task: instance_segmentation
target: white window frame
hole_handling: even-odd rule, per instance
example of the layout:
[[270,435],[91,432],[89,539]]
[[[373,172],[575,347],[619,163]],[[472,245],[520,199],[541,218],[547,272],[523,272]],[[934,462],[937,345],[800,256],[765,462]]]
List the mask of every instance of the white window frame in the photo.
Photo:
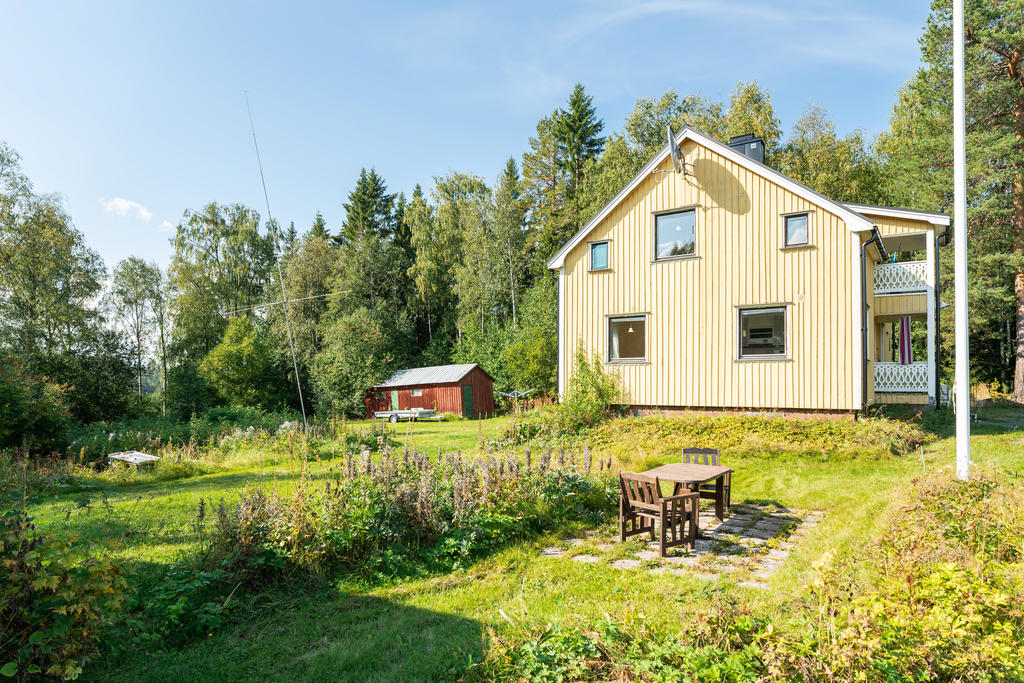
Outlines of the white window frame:
[[[589,271],[594,272],[604,272],[612,269],[611,252],[611,239],[605,239],[603,240],[596,240],[588,243],[588,261]],[[595,267],[593,263],[593,248],[596,246],[602,244],[606,245],[607,251],[607,265],[604,267]]]
[[[784,248],[796,248],[807,247],[812,245],[811,239],[812,215],[811,211],[801,211],[782,214],[782,222],[783,242]],[[790,243],[789,241],[788,224],[789,218],[804,216],[806,223],[806,241]]]
[[[692,205],[668,210],[654,212],[652,215],[652,262],[667,262],[691,259],[697,258],[698,251],[697,246],[698,218],[697,205]],[[693,214],[693,249],[692,253],[661,257],[658,256],[658,219],[661,217],[684,213],[689,213]]]
[[423,389],[421,388],[415,388],[410,390],[411,397],[421,397],[423,394]]
[[[647,352],[649,347],[648,322],[649,315],[645,313],[634,313],[630,314],[606,315],[606,342],[605,363],[610,364],[624,365],[633,364],[645,364],[649,362]],[[634,357],[613,359],[611,356],[612,352],[612,322],[642,322],[644,326],[643,340],[644,348],[644,353],[643,357]]]
[[[738,306],[736,314],[737,329],[736,350],[736,361],[740,362],[761,361],[786,361],[791,360],[791,352],[790,305],[786,303],[774,303],[772,304]],[[742,328],[744,314],[769,312],[772,311],[781,311],[783,315],[783,332],[784,352],[780,354],[743,354],[743,337]]]

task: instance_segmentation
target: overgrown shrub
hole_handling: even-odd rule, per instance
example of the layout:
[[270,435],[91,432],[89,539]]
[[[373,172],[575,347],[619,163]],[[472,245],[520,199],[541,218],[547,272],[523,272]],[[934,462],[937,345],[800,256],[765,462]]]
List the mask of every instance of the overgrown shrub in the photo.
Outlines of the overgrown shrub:
[[57,544],[44,537],[34,526],[21,504],[7,504],[0,511],[0,675],[25,680],[39,676],[76,679],[90,659],[101,627],[120,606],[125,585],[120,569],[107,558],[96,557],[74,562],[70,561],[71,544]]
[[63,447],[70,424],[70,413],[65,401],[65,387],[28,373],[22,362],[13,357],[0,354],[0,448],[26,447],[29,451],[42,452]]
[[612,511],[618,498],[613,480],[589,471],[589,460],[579,465],[561,455],[559,466],[552,467],[551,454],[542,455],[535,467],[524,467],[514,456],[468,459],[455,452],[434,463],[426,454],[406,451],[396,458],[386,446],[376,461],[365,448],[360,456],[348,455],[340,473],[322,486],[304,481],[289,499],[257,490],[246,495],[235,508],[220,512],[215,529],[219,556],[241,561],[269,552],[295,566],[317,573],[340,566],[365,574],[397,575],[417,563],[450,569],[516,539],[532,536],[569,521],[599,521]]
[[556,413],[559,427],[565,433],[574,434],[585,428],[593,427],[605,420],[612,405],[621,394],[617,378],[605,373],[600,358],[595,354],[588,357],[581,347],[576,353],[573,372],[569,378],[564,399],[557,407]]
[[581,347],[575,355],[574,370],[569,379],[565,396],[561,403],[536,409],[518,416],[503,432],[502,439],[512,445],[522,444],[539,438],[548,442],[556,442],[601,424],[609,415],[612,406],[619,397],[621,392],[617,378],[606,373],[598,355],[588,356]]
[[223,439],[240,430],[251,429],[267,434],[275,434],[282,424],[296,418],[290,413],[272,413],[257,408],[224,406],[211,409],[186,421],[182,421],[169,417],[147,417],[115,422],[97,422],[82,428],[70,442],[69,453],[84,462],[100,459],[109,453],[130,450],[138,450],[154,453],[167,446],[217,447]]

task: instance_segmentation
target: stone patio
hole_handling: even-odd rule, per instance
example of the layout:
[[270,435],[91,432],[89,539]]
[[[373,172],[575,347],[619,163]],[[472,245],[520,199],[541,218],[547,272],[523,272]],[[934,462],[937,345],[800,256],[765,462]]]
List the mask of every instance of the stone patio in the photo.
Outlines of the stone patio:
[[822,520],[823,513],[819,511],[803,512],[771,505],[736,504],[721,524],[716,521],[710,508],[700,512],[699,534],[695,549],[691,551],[686,546],[669,549],[667,557],[661,558],[658,552],[658,543],[643,536],[633,537],[625,543],[619,543],[612,530],[585,532],[584,537],[563,539],[558,545],[540,549],[539,554],[546,557],[567,559],[582,564],[599,564],[622,570],[645,571],[655,574],[687,575],[709,581],[717,580],[724,575],[734,577],[739,585],[759,589],[767,588],[766,580],[782,566],[798,541]]

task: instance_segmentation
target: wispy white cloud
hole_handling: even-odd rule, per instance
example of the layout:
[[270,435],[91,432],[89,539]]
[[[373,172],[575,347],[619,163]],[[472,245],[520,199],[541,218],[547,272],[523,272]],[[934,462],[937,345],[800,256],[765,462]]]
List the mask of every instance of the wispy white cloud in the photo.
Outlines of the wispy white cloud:
[[[907,62],[915,63],[918,55],[917,36],[921,30],[918,24],[896,21],[884,15],[848,9],[842,0],[812,0],[794,1],[780,8],[743,0],[646,0],[622,5],[615,2],[591,4],[556,30],[555,40],[564,45],[571,45],[608,31],[622,24],[676,15],[683,19],[697,19],[739,26],[743,23],[760,26],[760,34],[771,38],[771,51],[776,54],[789,52],[791,56],[812,58],[824,63],[858,63],[881,68],[905,68]],[[696,37],[684,31],[680,40],[687,44]]]
[[126,217],[135,217],[147,221],[151,220],[153,213],[140,203],[121,197],[115,197],[113,199],[102,201],[103,207],[107,212]]
[[167,232],[173,230],[175,227],[173,223],[167,220],[163,220],[158,227],[158,232]]

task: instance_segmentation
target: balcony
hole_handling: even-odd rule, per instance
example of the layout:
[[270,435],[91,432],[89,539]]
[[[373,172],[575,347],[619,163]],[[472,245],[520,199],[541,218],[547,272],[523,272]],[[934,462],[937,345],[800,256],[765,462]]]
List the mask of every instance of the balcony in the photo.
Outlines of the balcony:
[[908,261],[904,262],[877,264],[874,271],[874,291],[875,295],[917,292],[923,292],[927,290],[927,277],[928,261]]
[[874,367],[875,392],[908,393],[928,392],[928,362],[917,362],[906,364],[891,362],[875,362]]

